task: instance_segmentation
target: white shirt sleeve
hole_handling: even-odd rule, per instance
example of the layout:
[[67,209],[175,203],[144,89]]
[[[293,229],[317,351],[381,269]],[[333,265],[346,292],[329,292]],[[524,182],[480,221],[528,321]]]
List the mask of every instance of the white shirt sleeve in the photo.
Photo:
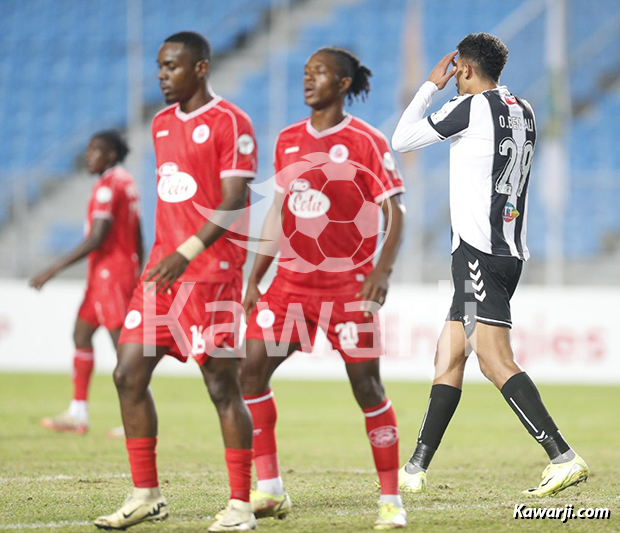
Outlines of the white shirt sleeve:
[[392,137],[392,146],[395,151],[402,152],[407,152],[419,149],[442,140],[442,138],[426,119],[424,119],[424,114],[432,102],[432,95],[439,90],[432,81],[427,81],[422,85],[409,105],[404,112]]

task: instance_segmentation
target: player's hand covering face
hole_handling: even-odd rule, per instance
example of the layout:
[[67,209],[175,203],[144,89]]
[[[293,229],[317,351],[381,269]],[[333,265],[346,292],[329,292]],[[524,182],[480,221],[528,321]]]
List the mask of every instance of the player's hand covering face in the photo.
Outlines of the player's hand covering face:
[[349,77],[344,78],[339,76],[336,61],[330,54],[322,53],[315,53],[307,62],[304,69],[304,98],[306,104],[315,109],[321,109],[331,104],[340,98],[343,98],[352,81]]
[[[457,51],[453,51],[443,57],[432,70],[429,76],[428,81],[434,82],[438,89],[441,90],[445,87],[450,78],[457,72],[457,65],[455,58],[458,52]],[[457,82],[457,90],[458,88],[458,80]]]
[[204,60],[194,61],[190,52],[182,43],[164,43],[159,51],[157,62],[159,66],[158,79],[160,83],[161,91],[165,98],[167,103],[182,102],[189,100],[204,82],[208,69],[208,62]]

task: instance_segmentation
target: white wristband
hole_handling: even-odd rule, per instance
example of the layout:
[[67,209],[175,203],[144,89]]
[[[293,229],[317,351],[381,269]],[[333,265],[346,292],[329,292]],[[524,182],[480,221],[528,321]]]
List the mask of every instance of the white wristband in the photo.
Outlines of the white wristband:
[[206,249],[205,245],[201,239],[195,235],[193,235],[179,246],[176,251],[180,254],[190,262],[202,252]]

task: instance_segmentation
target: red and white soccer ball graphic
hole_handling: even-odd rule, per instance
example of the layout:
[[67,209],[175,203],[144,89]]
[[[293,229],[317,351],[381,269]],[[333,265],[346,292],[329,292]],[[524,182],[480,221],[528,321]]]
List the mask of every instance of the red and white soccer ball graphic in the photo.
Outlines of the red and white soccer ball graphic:
[[[371,170],[356,162],[343,158],[333,158],[331,152],[309,154],[299,161],[282,170],[283,181],[290,184],[283,209],[288,209],[295,215],[293,227],[285,224],[280,242],[281,255],[278,265],[296,272],[343,272],[352,270],[372,260],[384,243],[389,227],[384,230],[379,225],[381,208],[377,203],[365,197],[356,178],[360,171],[365,173],[385,191],[382,182]],[[314,189],[307,177],[312,172],[321,172],[325,180],[320,189]],[[334,236],[344,235],[334,246]],[[336,201],[340,209],[333,208]]]

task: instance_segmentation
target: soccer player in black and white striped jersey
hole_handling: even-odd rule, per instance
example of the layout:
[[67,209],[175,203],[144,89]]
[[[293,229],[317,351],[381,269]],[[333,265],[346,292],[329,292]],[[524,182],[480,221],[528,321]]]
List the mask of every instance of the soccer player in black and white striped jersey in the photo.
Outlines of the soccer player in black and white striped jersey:
[[[528,102],[511,94],[506,87],[499,85],[499,78],[509,52],[499,38],[485,33],[467,35],[459,44],[456,51],[449,53],[438,63],[403,114],[392,139],[394,149],[400,152],[416,150],[450,138],[450,203],[452,230],[452,273],[455,289],[452,305],[438,343],[435,364],[435,378],[414,454],[399,472],[400,491],[417,492],[426,489],[426,471],[459,402],[465,365],[471,350],[476,352],[482,373],[494,383],[530,434],[543,446],[551,461],[538,487],[523,492],[534,496],[552,495],[587,478],[589,472],[585,461],[568,445],[545,407],[534,383],[515,361],[509,334],[511,326],[510,300],[518,284],[523,264],[529,257],[526,241],[527,196],[536,137],[535,115]],[[453,76],[459,93],[438,111],[425,118],[424,114],[435,92],[443,89]]]

